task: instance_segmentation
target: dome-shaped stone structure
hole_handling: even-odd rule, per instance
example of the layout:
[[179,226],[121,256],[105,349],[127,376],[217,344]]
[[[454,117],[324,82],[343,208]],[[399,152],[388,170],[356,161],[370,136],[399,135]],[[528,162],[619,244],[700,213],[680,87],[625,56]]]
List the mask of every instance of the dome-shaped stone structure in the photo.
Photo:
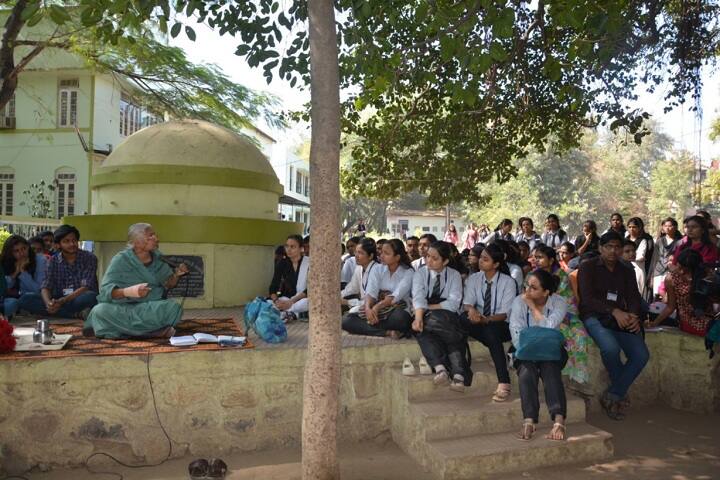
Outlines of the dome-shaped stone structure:
[[302,224],[278,221],[278,201],[283,189],[267,159],[250,139],[225,128],[204,121],[184,120],[164,123],[145,128],[127,138],[104,161],[102,166],[94,170],[91,180],[92,195],[91,216],[68,217],[66,221],[78,227],[83,238],[97,242],[97,252],[101,267],[107,266],[111,257],[124,246],[129,225],[139,222],[151,222],[160,237],[163,254],[199,256],[204,267],[204,296],[187,302],[190,307],[224,306],[241,304],[259,294],[265,293],[272,273],[273,247],[284,242],[287,235],[302,232]]

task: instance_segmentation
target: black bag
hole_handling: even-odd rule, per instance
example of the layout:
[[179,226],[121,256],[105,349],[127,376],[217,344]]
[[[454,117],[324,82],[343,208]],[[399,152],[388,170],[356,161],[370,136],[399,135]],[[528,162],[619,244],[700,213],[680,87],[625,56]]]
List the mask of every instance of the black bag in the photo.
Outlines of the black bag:
[[459,343],[466,341],[467,336],[460,324],[459,316],[447,310],[426,310],[423,323],[424,323],[423,330],[436,335],[446,344]]

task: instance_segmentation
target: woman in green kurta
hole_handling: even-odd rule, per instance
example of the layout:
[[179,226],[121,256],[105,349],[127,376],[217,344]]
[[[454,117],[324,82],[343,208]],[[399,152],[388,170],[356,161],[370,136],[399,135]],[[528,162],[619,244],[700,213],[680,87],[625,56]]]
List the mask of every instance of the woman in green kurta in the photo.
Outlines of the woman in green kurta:
[[94,307],[85,321],[84,332],[92,330],[98,338],[171,337],[175,331],[173,327],[180,321],[182,314],[182,307],[174,301],[162,298],[165,290],[172,288],[176,285],[180,277],[187,273],[187,268],[183,263],[174,270],[160,260],[161,254],[158,250],[158,238],[151,225],[144,223],[131,225],[128,235],[128,248],[114,256],[103,278],[98,297],[98,304]]

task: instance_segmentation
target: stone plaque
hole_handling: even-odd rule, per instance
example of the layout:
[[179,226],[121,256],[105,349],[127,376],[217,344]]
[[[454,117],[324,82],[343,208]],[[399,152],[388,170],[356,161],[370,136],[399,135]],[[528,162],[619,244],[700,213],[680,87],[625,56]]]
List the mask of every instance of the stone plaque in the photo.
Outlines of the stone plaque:
[[168,297],[204,297],[204,262],[202,256],[184,255],[166,255],[165,257],[174,264],[184,263],[189,268],[189,273],[179,279],[177,285],[168,291]]

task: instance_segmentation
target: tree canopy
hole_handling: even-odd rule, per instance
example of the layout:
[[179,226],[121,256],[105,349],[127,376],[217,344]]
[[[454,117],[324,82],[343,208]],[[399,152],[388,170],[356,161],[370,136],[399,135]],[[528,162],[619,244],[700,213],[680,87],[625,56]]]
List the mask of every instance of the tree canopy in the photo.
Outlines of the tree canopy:
[[[102,38],[107,33],[106,22],[113,17],[113,12],[100,10],[74,2],[65,2],[75,6],[70,9],[54,3],[44,6],[39,2],[19,1],[9,3],[12,9],[4,12],[6,17],[5,30],[0,47],[0,65],[4,65],[0,95],[0,108],[10,99],[17,84],[17,76],[45,49],[61,49],[75,54],[86,61],[87,66],[105,73],[121,75],[137,87],[134,97],[148,109],[158,114],[167,113],[176,118],[198,118],[235,129],[249,126],[252,119],[263,118],[268,124],[277,126],[283,123],[277,112],[278,103],[275,98],[265,93],[254,91],[231,80],[215,65],[198,65],[189,61],[181,49],[169,46],[161,41],[161,25],[149,20],[128,23],[120,34]],[[187,29],[185,33],[194,37],[194,31]],[[21,59],[15,64],[15,58]]]

